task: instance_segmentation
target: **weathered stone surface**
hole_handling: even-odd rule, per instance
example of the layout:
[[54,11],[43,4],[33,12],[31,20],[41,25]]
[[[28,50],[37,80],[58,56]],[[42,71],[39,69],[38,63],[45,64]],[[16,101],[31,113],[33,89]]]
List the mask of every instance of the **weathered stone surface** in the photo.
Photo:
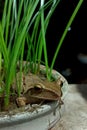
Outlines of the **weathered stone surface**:
[[57,123],[55,128],[51,129],[54,130],[87,130],[87,86],[86,84],[74,85],[76,84],[71,85],[73,84],[69,85],[69,91],[66,97],[64,103],[65,101],[65,110],[64,114],[61,118],[59,122]]

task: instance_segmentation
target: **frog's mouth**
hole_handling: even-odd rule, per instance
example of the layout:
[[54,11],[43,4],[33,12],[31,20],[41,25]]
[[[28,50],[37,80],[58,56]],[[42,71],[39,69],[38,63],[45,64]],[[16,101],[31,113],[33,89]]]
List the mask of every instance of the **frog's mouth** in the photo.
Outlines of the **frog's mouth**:
[[59,96],[54,92],[50,90],[45,89],[42,87],[39,86],[41,85],[36,85],[36,86],[32,88],[28,91],[28,95],[31,97],[45,100],[58,100],[60,96]]

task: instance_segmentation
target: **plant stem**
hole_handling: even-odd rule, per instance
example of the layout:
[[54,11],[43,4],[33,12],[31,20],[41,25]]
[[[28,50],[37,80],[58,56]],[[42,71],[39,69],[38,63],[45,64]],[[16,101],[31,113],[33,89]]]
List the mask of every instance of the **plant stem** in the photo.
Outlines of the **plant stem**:
[[[48,69],[48,61],[47,52],[46,43],[45,36],[46,30],[45,32],[45,27],[44,14],[44,9],[42,7],[41,13],[41,20],[42,34],[42,39],[43,43],[42,41],[44,51],[44,55],[45,61],[46,71],[47,77],[49,80]],[[43,6],[44,3],[41,3],[41,6]]]
[[2,55],[0,51],[0,70],[1,72],[2,60]]
[[69,20],[63,33],[61,38],[60,39],[60,40],[55,53],[51,64],[50,71],[50,78],[51,76],[52,70],[55,63],[56,59],[61,47],[64,40],[67,34],[68,30],[72,23],[75,18],[76,15],[80,8],[82,4],[83,0],[80,0],[77,5],[76,8],[75,8],[73,13]]

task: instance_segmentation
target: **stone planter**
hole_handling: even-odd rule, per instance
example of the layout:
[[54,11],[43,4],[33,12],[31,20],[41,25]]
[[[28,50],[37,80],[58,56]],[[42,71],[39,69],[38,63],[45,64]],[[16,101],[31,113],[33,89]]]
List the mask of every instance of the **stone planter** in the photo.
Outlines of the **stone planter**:
[[[48,130],[55,126],[55,125],[61,117],[64,111],[64,104],[60,106],[58,101],[52,101],[54,102],[47,103],[40,106],[39,106],[35,109],[34,110],[35,106],[36,105],[32,106],[33,110],[31,111],[27,111],[29,106],[29,105],[25,107],[26,111],[24,112],[14,114],[11,112],[8,113],[8,115],[3,115],[5,116],[0,115],[0,130]],[[62,97],[63,103],[68,90],[68,85],[67,81],[61,74],[54,70],[53,71],[53,76],[56,78],[61,77],[62,81],[63,79],[63,84],[62,89],[63,95]]]

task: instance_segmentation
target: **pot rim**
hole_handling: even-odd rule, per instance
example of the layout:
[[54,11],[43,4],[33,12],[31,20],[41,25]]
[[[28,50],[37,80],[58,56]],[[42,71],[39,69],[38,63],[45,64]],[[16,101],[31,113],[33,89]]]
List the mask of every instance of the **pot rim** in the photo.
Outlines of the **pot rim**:
[[[59,107],[59,103],[57,101],[53,101],[53,102],[48,103],[44,105],[42,105],[38,108],[32,112],[27,111],[19,113],[19,112],[15,114],[14,115],[9,112],[7,116],[7,114],[3,116],[4,115],[0,115],[0,128],[7,127],[5,126],[10,126],[14,125],[19,124],[33,120],[42,116],[43,116],[47,115],[53,111],[55,111],[57,107],[58,109]],[[28,104],[27,107],[29,106]]]

